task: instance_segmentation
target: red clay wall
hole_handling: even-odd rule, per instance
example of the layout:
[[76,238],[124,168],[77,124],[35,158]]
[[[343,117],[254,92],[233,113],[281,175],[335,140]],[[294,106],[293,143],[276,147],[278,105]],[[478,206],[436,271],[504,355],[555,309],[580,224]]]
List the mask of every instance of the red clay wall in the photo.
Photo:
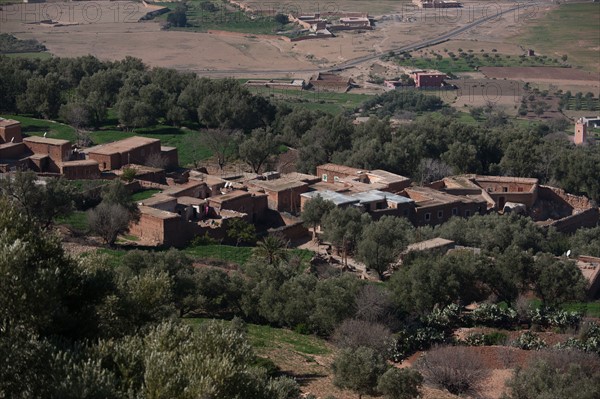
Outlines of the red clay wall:
[[296,223],[284,226],[274,229],[270,229],[267,231],[271,234],[275,234],[274,233],[283,235],[283,237],[289,240],[296,240],[304,238],[309,236],[309,232],[307,228],[303,224],[302,222],[296,222]]
[[177,148],[173,150],[165,151],[161,151],[161,155],[165,161],[165,168],[169,169],[179,167],[178,154]]
[[126,165],[130,163],[135,163],[145,165],[148,158],[152,153],[161,153],[161,147],[160,142],[153,142],[131,149],[131,150],[122,152],[120,159],[121,164],[119,167]]
[[57,162],[67,161],[69,158],[71,150],[71,146],[70,143],[58,144],[40,143],[28,141],[24,141],[25,145],[29,148],[32,153],[40,154],[49,155],[51,159]]
[[[438,225],[447,221],[453,216],[464,217],[468,217],[486,212],[486,205],[485,201],[480,203],[469,203],[467,204],[463,203],[447,204],[421,208],[417,207],[411,221],[417,226],[432,225],[430,226]],[[426,213],[430,213],[430,218],[428,222],[425,218]],[[438,217],[438,211],[442,211],[441,217]],[[453,209],[456,209],[457,214],[453,215]]]
[[567,233],[571,233],[575,231],[580,228],[589,228],[596,227],[599,223],[600,219],[600,215],[599,208],[591,208],[577,214],[566,217],[553,222],[549,225],[555,227],[557,231]]
[[22,143],[6,143],[3,148],[0,148],[0,159],[14,159],[21,158],[24,154],[28,152],[27,147]]
[[103,154],[89,153],[89,159],[95,160],[98,162],[100,170],[108,170],[119,169],[121,165],[120,162],[120,154],[113,154],[107,155]]
[[339,171],[334,171],[318,166],[316,171],[316,175],[323,181],[323,175],[327,175],[327,179],[326,182],[329,183],[334,183],[336,177],[339,179],[344,179],[350,176],[351,177],[353,178],[357,176],[357,175],[353,173],[351,174],[344,173]]
[[65,178],[70,179],[96,179],[100,177],[100,173],[98,165],[62,165],[61,170],[61,174],[63,174]]
[[0,127],[0,143],[9,143],[14,138],[13,142],[17,143],[22,141],[21,128],[21,124],[13,124],[15,125]]
[[417,74],[415,79],[416,87],[438,87],[442,86],[443,80],[444,82],[445,75],[427,75]]
[[300,211],[301,205],[300,194],[308,191],[308,185],[304,186],[298,187],[283,191],[277,192],[265,190],[268,197],[268,208],[282,212],[295,212]]

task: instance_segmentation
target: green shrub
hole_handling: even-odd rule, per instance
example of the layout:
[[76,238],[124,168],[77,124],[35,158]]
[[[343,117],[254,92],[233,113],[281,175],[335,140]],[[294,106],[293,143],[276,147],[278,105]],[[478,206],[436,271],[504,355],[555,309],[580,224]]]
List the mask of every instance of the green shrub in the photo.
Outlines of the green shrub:
[[514,341],[513,341],[512,345],[521,349],[528,350],[539,350],[548,346],[546,343],[539,335],[528,331],[522,334]]
[[481,346],[504,345],[507,339],[507,335],[503,333],[498,332],[494,332],[489,334],[479,333],[474,333],[469,335],[464,341],[465,344],[469,346]]
[[542,327],[554,327],[562,330],[570,328],[577,328],[581,322],[582,314],[578,312],[571,312],[563,310],[544,307],[539,307],[541,308],[534,309],[530,312],[531,322]]
[[495,304],[482,304],[470,314],[471,321],[476,325],[481,325],[495,327],[504,327],[512,325],[517,321],[517,313],[514,309],[508,308],[502,308]]

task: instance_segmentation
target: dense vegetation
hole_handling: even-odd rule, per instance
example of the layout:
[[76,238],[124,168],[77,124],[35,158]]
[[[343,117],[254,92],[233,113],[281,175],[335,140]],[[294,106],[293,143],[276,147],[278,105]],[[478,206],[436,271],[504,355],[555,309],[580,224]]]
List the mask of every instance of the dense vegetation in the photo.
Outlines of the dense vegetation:
[[[435,236],[452,238],[461,244],[481,247],[481,253],[464,250],[445,256],[414,254],[405,258],[401,269],[385,284],[372,285],[334,268],[315,267],[286,250],[286,242],[277,236],[268,236],[259,241],[244,265],[229,271],[215,267],[197,268],[183,251],[127,251],[115,263],[101,255],[87,254],[75,257],[67,256],[51,226],[56,218],[66,216],[79,203],[100,203],[95,209],[110,205],[135,218],[135,205],[118,180],[103,185],[98,198],[82,198],[61,178],[45,185],[35,184],[35,174],[18,172],[13,180],[4,180],[0,186],[0,354],[0,395],[10,397],[88,397],[119,398],[123,397],[298,398],[300,388],[292,378],[274,376],[275,370],[255,355],[245,335],[244,322],[283,327],[331,338],[341,349],[333,364],[334,384],[360,393],[381,393],[392,399],[416,397],[424,380],[454,392],[466,392],[468,387],[438,375],[446,366],[432,355],[422,369],[397,372],[385,360],[399,360],[435,344],[456,344],[451,332],[458,327],[481,326],[510,329],[528,322],[538,330],[579,331],[578,335],[561,345],[559,350],[600,354],[600,327],[594,324],[581,325],[581,314],[560,310],[562,303],[583,298],[585,283],[574,262],[553,256],[569,246],[589,253],[600,249],[598,229],[580,230],[570,237],[542,228],[520,216],[483,216],[453,220],[438,228],[413,228],[405,220],[386,216],[374,222],[354,208],[339,210],[316,198],[308,225],[326,224],[328,239],[347,254],[355,254],[379,273],[386,269],[408,243]],[[547,347],[541,338],[527,332],[510,344],[527,350]],[[536,378],[537,369],[518,371],[511,386],[518,399],[525,380]],[[573,368],[573,376],[592,393],[597,374]],[[474,345],[499,341],[501,337],[490,335],[470,337],[461,344]],[[207,321],[190,326],[181,321],[198,316],[205,318],[232,319],[231,323]],[[232,240],[245,240],[254,233],[243,226],[233,227]],[[535,308],[523,296],[533,291],[543,305]],[[474,312],[466,313],[462,308],[474,301],[487,302]]]
[[37,52],[46,51],[46,47],[35,40],[18,40],[15,36],[5,33],[0,33],[0,54],[20,53],[29,52]]
[[[8,113],[23,113],[46,118],[60,118],[78,129],[95,129],[106,123],[109,109],[114,110],[123,130],[139,129],[158,123],[208,129],[203,142],[218,158],[221,166],[238,155],[257,171],[277,150],[279,144],[300,148],[299,170],[313,172],[316,165],[331,161],[367,169],[380,168],[411,177],[420,182],[439,178],[452,173],[502,174],[538,178],[544,183],[554,184],[574,193],[584,193],[594,199],[600,198],[600,146],[576,147],[554,133],[565,126],[543,124],[526,126],[513,124],[506,116],[491,107],[481,114],[482,121],[478,126],[462,123],[452,109],[442,108],[439,112],[418,118],[418,113],[439,108],[441,104],[437,97],[410,92],[385,93],[362,106],[365,112],[385,117],[393,115],[417,119],[412,123],[392,129],[386,119],[371,118],[368,123],[355,126],[347,115],[335,115],[290,106],[253,95],[236,81],[230,79],[212,80],[163,68],[150,69],[137,59],[129,58],[115,62],[103,62],[91,57],[68,59],[29,60],[0,57],[0,111]],[[236,147],[247,140],[251,140],[239,154]]]

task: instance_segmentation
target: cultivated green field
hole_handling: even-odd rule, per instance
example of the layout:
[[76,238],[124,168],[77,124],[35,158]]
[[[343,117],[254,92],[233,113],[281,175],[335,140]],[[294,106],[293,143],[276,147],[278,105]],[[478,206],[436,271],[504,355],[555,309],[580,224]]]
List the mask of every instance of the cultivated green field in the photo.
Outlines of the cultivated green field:
[[564,54],[568,55],[568,62],[573,65],[580,66],[593,71],[600,71],[599,49],[600,45],[600,3],[586,3],[584,4],[565,4],[550,12],[542,18],[537,20],[531,20],[529,28],[521,35],[512,39],[515,43],[524,44],[534,49],[538,52],[554,57],[559,57]]
[[21,129],[24,134],[36,136],[41,136],[47,132],[47,137],[72,141],[76,141],[76,136],[75,129],[65,124],[58,122],[34,118],[18,115],[2,115],[2,117],[16,120],[21,122]]
[[[239,247],[217,244],[212,244],[208,245],[192,245],[182,250],[193,259],[198,261],[213,260],[228,262],[240,265],[246,264],[250,259],[252,255],[252,251],[253,247]],[[126,254],[127,250],[115,249],[101,249],[96,252],[109,256],[108,257],[109,264],[118,265],[120,258]],[[300,249],[288,249],[290,256],[297,256],[304,261],[309,261],[313,255],[312,251]]]
[[156,194],[161,192],[161,190],[155,189],[149,189],[145,190],[132,194],[131,199],[135,202],[142,201],[151,197],[155,195]]
[[84,211],[74,211],[72,214],[66,217],[57,218],[56,223],[65,225],[74,230],[81,232],[87,232],[89,229],[89,225],[87,217],[87,213]]
[[[325,340],[311,335],[303,335],[290,330],[261,325],[251,324],[246,324],[249,340],[253,347],[259,352],[267,351],[277,349],[290,349],[296,352],[307,355],[327,355],[332,352]],[[210,319],[194,318],[184,320],[191,325],[199,325]],[[223,322],[229,323],[227,320]]]
[[346,93],[326,92],[289,90],[258,87],[250,87],[249,90],[254,94],[261,95],[272,98],[285,103],[310,109],[320,110],[334,114],[340,113],[346,110],[353,110],[357,108],[364,102],[373,97],[373,95],[367,94]]

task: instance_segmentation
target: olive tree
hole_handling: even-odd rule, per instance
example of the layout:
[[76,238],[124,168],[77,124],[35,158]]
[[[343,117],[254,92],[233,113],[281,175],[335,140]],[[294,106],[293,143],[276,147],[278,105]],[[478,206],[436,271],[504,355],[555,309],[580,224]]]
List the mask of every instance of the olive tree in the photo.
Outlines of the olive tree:
[[392,263],[398,260],[400,254],[406,247],[408,243],[408,235],[412,231],[412,227],[406,219],[386,215],[379,220],[367,225],[363,230],[361,239],[358,244],[357,258],[363,262],[368,268],[376,270],[381,275],[386,271]]
[[375,394],[376,388],[379,377],[386,371],[387,367],[385,360],[381,355],[372,349],[364,347],[359,348],[342,350],[335,359],[332,365],[334,376],[334,384],[341,388],[350,389],[357,393],[359,398],[366,394]]
[[324,218],[335,206],[333,202],[325,200],[319,194],[313,198],[306,202],[302,211],[301,217],[303,221],[307,227],[311,227],[313,231],[313,241],[316,237],[316,232],[317,226],[321,224]]

